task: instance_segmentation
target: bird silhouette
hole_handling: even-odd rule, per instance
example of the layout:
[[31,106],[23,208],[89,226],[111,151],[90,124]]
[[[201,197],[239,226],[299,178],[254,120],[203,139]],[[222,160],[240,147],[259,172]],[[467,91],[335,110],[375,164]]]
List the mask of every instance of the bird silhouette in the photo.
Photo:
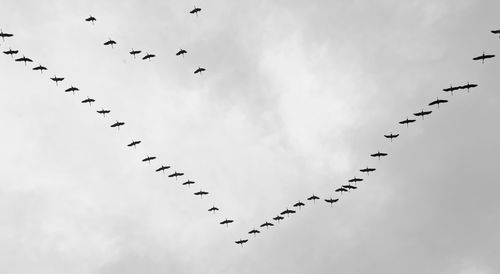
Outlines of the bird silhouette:
[[29,62],[34,62],[29,58],[28,58],[23,55],[23,57],[21,58],[15,59],[16,62],[24,62],[26,67],[28,61]]
[[495,55],[489,54],[484,55],[486,54],[483,51],[483,54],[479,56],[473,58],[473,60],[481,60],[484,65],[484,61],[487,59],[489,59],[495,57]]
[[311,201],[312,199],[313,203],[315,203],[315,201],[319,199],[319,197],[313,194],[313,195],[306,199],[310,201]]
[[260,233],[260,231],[254,228],[255,229],[253,229],[247,233],[252,234],[253,234],[255,238],[256,234]]
[[122,126],[126,123],[117,121],[115,123],[110,126],[110,127],[115,128],[113,127],[117,127],[118,131],[121,125]]
[[103,44],[107,46],[108,45],[110,45],[113,49],[114,45],[118,44],[116,42],[116,41],[113,40],[109,38],[110,39]]
[[270,226],[274,226],[275,225],[271,223],[266,221],[266,222],[260,225],[260,227],[264,227],[269,228]]
[[193,195],[200,196],[201,199],[203,195],[208,195],[209,193],[205,191],[200,190],[200,191],[193,193],[195,194]]
[[365,167],[367,168],[361,169],[359,170],[362,172],[366,172],[367,174],[368,176],[369,174],[369,173],[374,171],[377,169],[373,168]]
[[331,198],[329,199],[325,199],[325,200],[328,204],[329,202],[332,207],[333,203],[339,202],[337,201],[340,199],[335,199]]
[[193,181],[188,180],[181,185],[187,185],[189,188],[190,185],[196,183]]
[[9,48],[9,50],[7,51],[3,51],[4,54],[9,55],[13,58],[13,56],[19,52],[18,50],[13,50]]
[[141,143],[141,141],[136,141],[132,140],[132,142],[126,145],[129,147],[134,147],[135,149],[136,145],[137,145]]
[[141,53],[141,51],[140,50],[136,50],[132,49],[133,50],[129,52],[132,56],[133,54],[134,59],[136,56],[136,55]]
[[389,154],[385,153],[378,151],[379,152],[369,155],[372,157],[378,157],[380,160],[380,157],[383,157],[388,155]]
[[148,60],[151,61],[149,60],[157,55],[147,53],[142,59],[144,60]]
[[85,19],[85,21],[90,22],[94,25],[94,23],[96,20],[96,18],[91,15],[89,17]]
[[467,89],[467,92],[469,92],[470,88],[475,88],[479,85],[475,84],[471,84],[468,82],[467,84],[459,87],[461,89]]
[[213,212],[215,215],[215,212],[219,210],[217,207],[214,206],[209,209],[208,210],[209,212]]
[[432,113],[432,111],[425,111],[421,110],[421,112],[415,113],[414,114],[415,116],[419,116],[423,119],[422,120],[425,118],[423,117]]
[[157,158],[154,156],[147,156],[146,158],[142,159],[142,162],[147,162],[149,163],[153,160]]
[[63,77],[59,77],[55,76],[51,78],[50,79],[56,83],[56,86],[58,86],[58,82],[60,82],[64,80],[64,79]]
[[187,51],[181,48],[176,54],[176,56],[180,56],[180,54],[183,58],[185,56],[183,55],[187,53]]
[[159,172],[160,172],[160,171],[164,173],[165,170],[170,168],[170,166],[167,166],[161,165],[161,167],[160,167],[154,171]]
[[91,106],[91,103],[94,102],[95,102],[95,100],[91,98],[87,97],[88,98],[80,102],[82,103],[86,104],[84,103],[89,103],[89,106]]
[[440,99],[438,98],[427,105],[431,106],[436,105],[438,106],[439,109],[439,105],[445,103],[449,102],[447,101],[449,100]]
[[79,89],[75,87],[71,86],[71,87],[65,90],[65,92],[72,92],[74,96],[75,91],[79,91]]
[[302,206],[305,206],[305,204],[300,201],[298,202],[293,205],[294,207],[298,207],[299,209],[300,210]]
[[414,122],[417,120],[413,119],[410,119],[406,118],[408,119],[399,122],[399,124],[406,124],[407,128],[409,124]]
[[183,174],[185,173],[181,173],[176,171],[175,172],[167,176],[171,178],[174,177],[177,179],[177,177],[185,175]]
[[197,13],[201,11],[201,8],[196,8],[198,7],[194,6],[194,10],[193,8],[189,13],[194,14],[197,16],[198,14]]
[[200,74],[207,69],[201,67],[197,67],[199,68],[195,70],[194,73],[195,74],[201,73]]
[[227,228],[229,224],[234,222],[234,220],[228,219],[227,218],[223,221],[219,223],[223,225],[226,225]]
[[243,239],[245,240],[240,239],[240,240],[234,242],[237,244],[241,244],[239,245],[244,246],[242,245],[248,241],[248,239]]
[[392,143],[392,139],[396,138],[400,135],[398,134],[393,134],[392,132],[388,135],[384,135],[384,137],[389,138]]
[[36,70],[34,71],[39,70],[42,74],[43,72],[43,70],[47,70],[48,69],[40,64],[39,65],[39,66],[33,68],[32,70]]
[[2,37],[2,41],[5,41],[5,38],[11,37],[14,35],[9,33],[4,33],[3,30],[0,29],[0,37]]

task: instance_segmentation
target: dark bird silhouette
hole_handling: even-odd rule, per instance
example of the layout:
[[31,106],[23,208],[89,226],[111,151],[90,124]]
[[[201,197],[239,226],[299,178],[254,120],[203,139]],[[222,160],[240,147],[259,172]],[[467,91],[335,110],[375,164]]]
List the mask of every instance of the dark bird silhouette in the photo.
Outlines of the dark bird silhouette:
[[199,196],[200,196],[201,199],[203,195],[207,195],[210,194],[206,191],[204,191],[200,190],[200,191],[194,193],[194,195]]
[[354,182],[355,183],[363,181],[363,180],[364,179],[355,177],[353,178],[348,180],[349,183]]
[[264,227],[268,228],[269,226],[273,226],[275,225],[271,223],[266,221],[266,222],[261,225],[260,226],[260,227]]
[[189,13],[197,15],[197,13],[201,11],[201,8],[196,8],[198,7],[194,6],[194,9],[189,12]]
[[389,138],[392,143],[392,139],[396,138],[400,135],[398,134],[393,134],[392,132],[388,135],[384,135],[384,137]]
[[120,126],[122,126],[126,123],[117,121],[115,123],[110,126],[110,127],[115,128],[113,127],[117,127],[119,131]]
[[468,82],[467,84],[459,87],[461,89],[467,89],[467,92],[469,92],[470,88],[475,88],[479,85],[475,84],[471,84]]
[[177,177],[185,175],[183,174],[185,173],[181,173],[176,171],[175,172],[167,176],[171,178],[174,177],[177,179]]
[[13,58],[13,55],[17,54],[19,51],[17,50],[13,50],[9,48],[9,50],[7,51],[3,51],[4,54],[9,55]]
[[355,186],[353,186],[349,184],[347,185],[342,185],[342,188],[344,188],[348,190],[354,190],[358,188]]
[[96,18],[91,15],[89,17],[85,19],[85,21],[90,22],[94,25],[94,23],[96,20]]
[[217,207],[214,206],[209,209],[208,210],[209,212],[213,212],[215,215],[215,212],[219,210]]
[[449,101],[447,100],[437,98],[436,100],[431,102],[430,104],[429,102],[429,106],[436,105],[437,105],[439,109],[439,105],[445,103],[446,103]]
[[221,223],[219,224],[226,225],[227,228],[229,226],[227,225],[234,222],[234,220],[228,219],[226,218],[224,221],[220,222]]
[[453,92],[456,90],[460,89],[460,87],[453,87],[451,84],[449,88],[444,88],[443,91],[447,92],[451,92],[451,95],[453,95]]
[[[500,32],[500,30],[493,30],[490,32],[494,34],[500,34]],[[499,35],[499,39],[500,37],[500,35]]]
[[378,152],[370,155],[372,157],[378,157],[380,161],[380,157],[383,157],[388,155],[387,153],[383,153],[379,151]]
[[142,142],[140,141],[136,141],[132,140],[132,142],[126,145],[129,147],[133,147],[136,148],[134,147]]
[[276,221],[279,223],[281,219],[282,221],[284,218],[284,217],[278,215],[272,219]]
[[43,70],[47,70],[48,69],[40,64],[39,65],[39,66],[33,68],[33,70],[36,70],[34,71],[39,70],[42,74],[43,72]]
[[419,116],[423,119],[422,120],[425,118],[423,117],[432,113],[432,111],[425,111],[421,110],[421,112],[415,113],[414,114],[415,116]]
[[481,60],[484,65],[485,58],[486,59],[487,59],[495,57],[495,55],[489,54],[490,55],[485,55],[484,51],[483,54],[479,56],[473,58],[473,60]]
[[193,184],[196,182],[189,180],[185,182],[181,185],[188,185],[188,187],[192,184]]
[[313,195],[306,199],[310,201],[311,201],[312,199],[313,203],[315,203],[315,201],[319,199],[319,197],[313,194]]
[[111,112],[110,110],[100,109],[102,110],[98,110],[97,113],[104,115],[102,116],[105,117],[105,115]]
[[300,210],[302,206],[305,206],[305,204],[300,201],[298,202],[293,205],[294,207],[298,207],[299,209]]
[[199,68],[195,70],[194,73],[195,74],[200,73],[200,74],[207,69],[201,67],[197,67]]
[[157,158],[154,156],[147,156],[146,158],[142,159],[142,162],[147,162],[149,163],[153,160]]
[[3,30],[0,30],[0,37],[2,37],[2,40],[5,41],[5,38],[11,37],[14,35],[9,33],[4,33]]
[[348,190],[342,187],[338,188],[334,191],[336,192],[340,192],[342,195],[343,192],[347,192]]
[[296,211],[288,209],[287,209],[279,214],[283,215],[287,214],[285,215],[289,216],[289,214],[293,214],[297,212]]
[[118,44],[113,40],[109,38],[110,39],[103,44],[107,46],[107,45],[111,45],[112,49],[114,46],[114,45]]
[[91,106],[91,103],[94,102],[95,102],[95,100],[91,98],[87,97],[88,98],[80,102],[83,103],[89,103],[89,106]]
[[183,58],[185,53],[186,55],[187,51],[183,49],[180,49],[176,54],[176,56],[180,56],[180,54]]
[[53,80],[56,84],[57,87],[58,83],[59,82],[64,80],[64,79],[63,77],[59,77],[55,76],[49,79]]
[[408,119],[399,122],[399,124],[406,124],[408,128],[408,126],[409,124],[414,122],[417,120],[413,119],[410,119],[406,118]]
[[65,90],[65,92],[72,92],[74,96],[75,91],[79,91],[79,89],[75,87],[71,86],[71,87]]
[[169,167],[171,166],[167,166],[161,165],[162,166],[157,169],[156,168],[156,172],[158,172],[162,171],[164,174],[164,170],[171,168]]
[[234,242],[237,244],[241,244],[239,245],[244,246],[242,245],[248,241],[248,239],[243,239],[245,240],[240,239],[240,240]]
[[367,168],[361,169],[359,170],[362,172],[366,172],[367,174],[368,176],[369,174],[369,173],[374,171],[377,169],[373,168],[365,167]]
[[145,60],[149,60],[157,55],[147,53],[142,59]]
[[331,199],[325,199],[325,200],[328,204],[329,202],[332,207],[333,203],[339,202],[337,201],[340,199],[335,199],[329,198]]
[[260,233],[260,231],[255,229],[256,228],[253,229],[247,233],[252,234],[254,235],[255,238],[256,234]]
[[29,62],[34,62],[29,58],[28,58],[23,55],[23,57],[21,58],[15,59],[16,62],[24,62],[26,67],[28,61]]
[[133,54],[134,59],[136,56],[136,55],[141,53],[143,51],[137,50],[131,49],[133,50],[129,52],[132,56]]

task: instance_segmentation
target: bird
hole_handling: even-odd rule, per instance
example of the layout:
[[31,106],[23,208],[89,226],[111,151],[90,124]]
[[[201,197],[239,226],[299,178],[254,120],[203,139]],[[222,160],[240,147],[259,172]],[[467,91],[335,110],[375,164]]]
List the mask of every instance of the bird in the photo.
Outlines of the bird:
[[247,233],[252,234],[253,234],[255,238],[256,234],[260,233],[260,231],[254,228],[255,229],[253,229]]
[[209,212],[213,212],[215,215],[215,212],[219,210],[217,207],[214,206],[209,209],[208,210]]
[[278,215],[272,219],[276,221],[279,223],[281,219],[282,221],[284,218],[284,217]]
[[459,87],[461,89],[467,89],[467,92],[469,92],[470,88],[474,88],[478,86],[477,84],[471,84],[468,82],[467,84]]
[[2,37],[2,40],[5,41],[5,38],[10,37],[11,37],[14,35],[9,33],[4,33],[3,30],[0,29],[0,37]]
[[392,139],[396,138],[400,135],[398,134],[393,134],[392,132],[388,135],[384,135],[384,137],[389,138],[392,143]]
[[298,202],[293,205],[294,207],[298,207],[299,209],[300,210],[302,206],[305,206],[305,204],[300,201]]
[[311,200],[312,200],[314,204],[316,199],[317,201],[319,198],[319,197],[313,194],[313,195],[306,199],[310,201]]
[[196,8],[198,7],[194,6],[194,9],[189,12],[189,13],[197,15],[197,13],[201,11],[201,8]]
[[281,215],[285,215],[285,213],[288,217],[290,215],[288,214],[293,214],[297,212],[293,210],[291,210],[287,208],[287,209],[280,213]]
[[369,174],[369,173],[374,171],[377,169],[373,168],[365,167],[367,168],[361,169],[359,170],[362,172],[366,172],[367,174],[368,176]]
[[388,155],[389,154],[385,153],[378,151],[379,152],[369,155],[372,157],[378,157],[380,160],[380,157],[383,157]]
[[334,191],[336,192],[340,192],[342,195],[343,192],[347,192],[348,190],[342,187],[338,188]]
[[29,58],[28,58],[23,55],[23,57],[21,58],[15,59],[16,62],[24,62],[26,67],[28,61],[29,62],[34,62]]
[[337,202],[339,199],[335,199],[329,198],[331,199],[325,199],[325,200],[328,204],[329,202],[332,207],[333,203]]
[[240,239],[240,240],[234,242],[237,244],[241,244],[239,245],[244,246],[242,245],[248,241],[248,239],[243,239],[245,240]]
[[79,91],[79,89],[75,87],[71,86],[71,87],[65,90],[65,92],[72,92],[74,96],[74,94],[75,91]]
[[56,84],[57,87],[58,83],[59,82],[64,80],[64,78],[62,77],[58,77],[54,75],[55,76],[49,79],[53,80]]
[[125,123],[126,122],[122,122],[116,121],[115,123],[110,126],[110,127],[114,128],[112,127],[117,127],[119,131],[119,127],[124,125]]
[[162,166],[155,170],[157,172],[161,171],[164,172],[164,170],[168,169],[171,167],[169,166],[160,165]]
[[196,183],[195,182],[190,180],[188,180],[181,185],[188,185],[188,187],[192,184]]
[[108,46],[106,45],[111,45],[112,49],[114,45],[117,44],[115,41],[109,38],[110,39],[103,44],[105,45]]
[[187,51],[181,48],[176,54],[176,56],[182,55],[180,56],[184,57],[184,54],[188,53],[187,52]]
[[134,50],[132,47],[132,49],[129,53],[135,58],[136,55],[141,53],[141,50]]
[[39,66],[33,68],[32,70],[36,70],[34,71],[39,70],[40,70],[41,73],[43,73],[43,70],[47,70],[48,69],[40,64],[39,65]]
[[451,85],[450,86],[449,88],[444,88],[443,91],[447,92],[451,92],[451,95],[453,95],[453,91],[460,89],[460,87],[455,87]]
[[176,171],[175,172],[167,176],[170,178],[175,177],[177,180],[177,177],[185,175],[183,174],[185,173],[181,173]]
[[[500,29],[498,30],[492,30],[491,33],[496,34],[500,34]],[[500,39],[500,36],[499,37]]]
[[349,183],[354,182],[355,183],[363,181],[363,180],[364,179],[355,177],[353,178],[348,180]]
[[157,158],[154,156],[149,156],[149,154],[146,158],[142,159],[142,162],[147,162],[149,163],[153,160]]
[[266,221],[266,222],[260,225],[260,227],[264,227],[268,228],[269,226],[273,226],[275,225],[271,223]]
[[200,74],[207,69],[201,67],[197,67],[199,68],[195,70],[194,73],[195,74],[200,73]]
[[16,54],[20,51],[16,50],[13,50],[9,48],[9,50],[7,51],[3,51],[3,53],[7,55],[11,55],[12,59],[14,57],[12,56]]
[[439,109],[439,105],[445,103],[446,103],[449,101],[447,100],[437,98],[436,100],[431,102],[432,103],[427,104],[430,105],[428,106],[437,105]]
[[415,113],[414,114],[415,116],[419,116],[423,119],[422,120],[425,118],[423,117],[432,113],[432,111],[425,111],[421,110],[421,112]]
[[147,53],[142,59],[145,60],[149,60],[157,55]]
[[80,102],[83,103],[89,103],[89,106],[91,106],[91,103],[94,102],[95,102],[95,100],[91,98],[87,97],[88,98]]
[[126,145],[129,147],[133,147],[136,148],[134,147],[142,142],[140,141],[136,141],[132,140],[132,142]]
[[229,226],[227,225],[234,222],[234,220],[228,219],[226,218],[224,221],[220,222],[221,223],[219,224],[226,225],[227,228]]
[[399,124],[406,124],[408,128],[408,126],[409,124],[414,122],[417,120],[413,119],[410,119],[406,118],[408,119],[399,122]]
[[349,184],[347,185],[342,185],[342,188],[344,188],[348,190],[354,190],[358,188],[355,186],[353,186]]
[[102,108],[101,110],[95,111],[98,113],[103,115],[103,117],[106,117],[104,116],[112,111],[110,110],[106,110]]
[[473,60],[481,60],[484,65],[484,60],[487,59],[489,59],[495,57],[495,55],[489,54],[490,55],[485,55],[484,51],[483,54],[479,56],[473,58]]
[[194,193],[194,195],[199,196],[200,196],[201,199],[203,195],[207,195],[210,194],[206,191],[204,191],[200,190],[200,191]]
[[85,19],[85,21],[90,22],[94,25],[94,23],[96,20],[96,18],[91,15],[89,17]]

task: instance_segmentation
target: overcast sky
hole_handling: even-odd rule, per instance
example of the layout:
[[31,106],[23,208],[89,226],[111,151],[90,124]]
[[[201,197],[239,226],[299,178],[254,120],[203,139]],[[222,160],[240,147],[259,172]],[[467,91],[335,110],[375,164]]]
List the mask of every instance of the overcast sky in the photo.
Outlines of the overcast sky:
[[[0,144],[0,272],[21,274],[244,273],[498,273],[500,269],[500,208],[498,171],[500,148],[499,59],[488,60],[484,65],[471,59],[483,52],[500,55],[500,40],[489,31],[500,28],[500,1],[452,0],[262,1],[183,1],[179,0],[63,1],[0,0],[0,29],[16,35],[0,43],[0,50],[17,49],[35,62],[26,66],[3,54],[0,59]],[[342,198],[332,208],[323,201],[309,202],[298,213],[254,237],[246,233],[314,193],[322,198]],[[339,196],[333,190],[354,176],[365,178],[357,190]],[[396,123],[423,109],[434,113],[406,128]],[[441,89],[469,82],[479,84],[478,88],[452,96]],[[171,171],[185,172],[184,178],[176,180],[153,171],[162,164],[172,166]],[[157,55],[149,62],[128,55],[132,48]],[[426,105],[438,97],[451,101],[438,109]],[[382,136],[392,131],[401,135],[392,144]],[[380,150],[390,154],[380,161],[368,156]],[[368,165],[378,170],[367,176],[358,171]],[[49,69],[41,74],[30,69],[40,63]],[[159,157],[149,165],[140,161],[146,155]],[[102,45],[109,37],[118,43],[113,49]],[[74,95],[63,91],[72,84],[81,90]],[[127,123],[119,130],[108,127],[117,120]],[[66,79],[57,86],[48,78],[56,75]],[[143,141],[136,149],[125,146],[134,139]],[[201,189],[211,193],[201,199],[192,193]],[[103,107],[112,111],[104,118],[95,112]],[[236,220],[227,228],[218,223],[226,218]],[[233,242],[241,238],[251,239],[242,248]],[[88,96],[97,100],[92,106],[80,103]],[[83,20],[90,14],[97,18],[95,26]],[[195,5],[203,10],[196,16],[188,13]],[[187,178],[197,182],[189,188],[181,185]],[[208,69],[199,76],[192,73],[198,66]],[[213,204],[221,209],[217,214],[206,212]],[[174,55],[181,48],[189,51],[183,58]]]

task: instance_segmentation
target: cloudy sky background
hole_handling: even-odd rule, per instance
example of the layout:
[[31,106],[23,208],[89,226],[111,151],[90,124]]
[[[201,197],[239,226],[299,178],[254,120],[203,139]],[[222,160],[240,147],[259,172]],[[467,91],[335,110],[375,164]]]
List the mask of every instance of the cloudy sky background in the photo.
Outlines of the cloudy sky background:
[[[237,1],[49,1],[1,0],[0,27],[16,36],[0,43],[1,50],[17,49],[35,62],[27,67],[2,54],[0,61],[1,87],[0,114],[2,151],[0,161],[0,270],[10,273],[123,273],[497,273],[500,269],[500,207],[498,177],[500,99],[498,77],[500,62],[494,58],[482,65],[470,59],[484,52],[500,55],[500,40],[488,31],[499,27],[500,1],[451,0],[447,1]],[[323,198],[339,196],[332,191],[354,175],[366,178],[358,190],[341,196],[341,201],[332,208],[322,201],[308,205],[294,216],[254,238],[246,232],[314,193]],[[468,81],[480,84],[477,89],[451,96],[440,91],[451,84],[461,85]],[[396,123],[424,108],[435,111],[428,117],[407,128]],[[187,173],[184,179],[175,180],[153,171],[161,164],[173,165],[171,169]],[[134,48],[158,55],[150,62],[134,59],[127,52]],[[439,109],[425,107],[438,96],[451,101]],[[368,165],[379,169],[367,178],[357,170]],[[368,156],[380,149],[390,156],[379,161]],[[392,131],[402,136],[391,144],[382,135]],[[139,161],[148,154],[159,157],[151,166]],[[125,147],[133,138],[144,141],[136,150]],[[30,70],[40,62],[50,70],[43,74]],[[62,92],[71,84],[81,89],[75,96]],[[55,75],[67,78],[58,87],[48,78]],[[110,37],[119,43],[113,50],[102,45]],[[211,193],[202,199],[191,194],[201,188]],[[217,224],[226,217],[236,220],[229,228]],[[187,13],[195,4],[203,9],[198,17]],[[103,107],[113,110],[105,119],[95,112]],[[117,120],[127,122],[119,131],[108,126]],[[93,107],[79,103],[88,96],[97,100]],[[240,238],[251,238],[243,248],[233,243]],[[94,26],[82,20],[92,14],[98,19]],[[201,76],[192,74],[199,65],[208,68]],[[213,204],[222,209],[215,215],[206,212]],[[190,188],[181,185],[187,178],[198,182]],[[181,47],[189,52],[184,58],[174,56]]]

